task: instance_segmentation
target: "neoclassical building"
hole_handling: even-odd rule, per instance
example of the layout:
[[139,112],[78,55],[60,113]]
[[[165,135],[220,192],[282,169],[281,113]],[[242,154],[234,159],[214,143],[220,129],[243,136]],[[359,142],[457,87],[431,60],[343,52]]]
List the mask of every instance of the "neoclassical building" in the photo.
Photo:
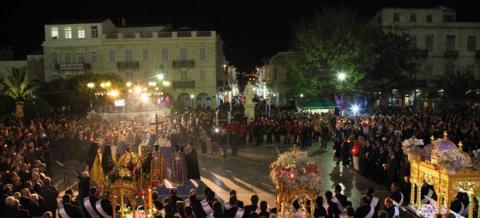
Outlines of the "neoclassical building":
[[186,28],[174,29],[170,26],[126,26],[123,19],[121,26],[116,26],[110,19],[85,21],[57,23],[45,25],[45,40],[43,44],[45,80],[49,81],[56,78],[86,73],[102,74],[107,73],[117,74],[126,81],[146,83],[157,79],[156,75],[163,74],[165,81],[169,81],[171,85],[164,88],[165,92],[175,100],[183,101],[187,104],[194,101],[196,105],[215,106],[217,93],[217,80],[221,80],[221,76],[226,62],[223,50],[223,41],[216,31],[197,31]]

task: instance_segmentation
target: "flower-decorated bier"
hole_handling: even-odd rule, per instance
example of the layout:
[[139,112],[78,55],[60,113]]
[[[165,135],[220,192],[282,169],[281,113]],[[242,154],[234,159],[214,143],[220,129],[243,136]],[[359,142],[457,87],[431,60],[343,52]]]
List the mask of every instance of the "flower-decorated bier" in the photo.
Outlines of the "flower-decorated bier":
[[270,175],[272,180],[276,187],[277,197],[277,206],[281,207],[282,217],[287,217],[289,205],[296,199],[302,199],[300,200],[311,199],[312,205],[320,191],[321,178],[320,175],[320,165],[312,158],[308,157],[307,152],[300,151],[295,148],[291,151],[280,154],[276,161],[272,162],[270,166]]
[[[463,151],[463,145],[461,141],[457,145],[448,139],[448,135],[445,131],[443,138],[434,140],[432,137],[432,143],[429,151],[430,159],[418,158],[409,158],[410,164],[410,180],[411,184],[410,203],[410,209],[414,210],[417,214],[423,217],[428,217],[433,213],[437,213],[434,215],[440,215],[450,211],[450,206],[459,191],[465,193],[469,196],[469,202],[475,202],[476,197],[480,202],[480,173],[479,169],[476,165],[477,158],[480,158],[480,153],[473,152],[473,157]],[[433,186],[433,190],[436,194],[436,201],[430,199],[428,207],[422,200],[422,187],[425,183],[429,185]],[[473,218],[475,203],[469,203],[467,210],[468,218]],[[428,153],[423,151],[421,153]]]

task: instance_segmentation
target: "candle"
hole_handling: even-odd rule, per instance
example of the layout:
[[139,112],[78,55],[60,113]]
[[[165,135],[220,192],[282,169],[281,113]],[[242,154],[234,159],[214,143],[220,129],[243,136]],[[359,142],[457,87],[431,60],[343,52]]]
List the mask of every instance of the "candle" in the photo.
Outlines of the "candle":
[[113,218],[117,217],[116,216],[116,209],[117,199],[117,195],[114,195],[113,198]]
[[148,209],[150,213],[153,213],[153,206],[152,191],[150,187],[148,190]]
[[120,214],[122,218],[124,217],[124,208],[123,195],[123,191],[121,191],[120,196]]

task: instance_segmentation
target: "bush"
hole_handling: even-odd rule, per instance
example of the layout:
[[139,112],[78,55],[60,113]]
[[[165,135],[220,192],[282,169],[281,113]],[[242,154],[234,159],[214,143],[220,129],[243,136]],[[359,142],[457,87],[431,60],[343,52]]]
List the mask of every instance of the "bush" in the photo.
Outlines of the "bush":
[[25,101],[24,106],[24,115],[25,120],[29,120],[37,118],[44,118],[48,117],[52,114],[53,110],[53,109],[46,101],[41,98],[30,98]]

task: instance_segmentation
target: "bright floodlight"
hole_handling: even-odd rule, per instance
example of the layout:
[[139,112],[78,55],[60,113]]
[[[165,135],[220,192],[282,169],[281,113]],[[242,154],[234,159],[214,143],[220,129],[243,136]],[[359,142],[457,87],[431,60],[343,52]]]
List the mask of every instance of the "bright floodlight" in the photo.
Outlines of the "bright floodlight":
[[166,87],[170,86],[170,82],[168,81],[164,81],[163,80],[162,85]]
[[301,92],[300,97],[303,98],[304,96],[303,92],[302,94]]
[[145,93],[140,96],[142,97],[140,97],[142,102],[147,103],[149,101],[149,97],[148,94]]
[[119,91],[117,90],[112,90],[106,94],[112,97],[118,97],[119,95]]
[[339,81],[345,81],[347,76],[345,72],[341,72],[337,74],[337,77]]
[[356,114],[360,111],[360,107],[357,105],[352,105],[350,109],[351,109],[352,113]]
[[195,95],[193,94],[191,94],[190,97],[192,99],[194,99]]
[[132,83],[131,82],[127,82],[126,85],[127,87],[131,87]]
[[150,81],[149,83],[148,81],[148,85],[152,87],[156,86],[158,84],[154,81]]
[[215,133],[219,133],[219,128],[215,128],[214,132],[215,130]]
[[142,91],[142,87],[138,86],[135,86],[133,90],[135,94],[140,94]]
[[164,74],[162,73],[160,73],[156,75],[158,80],[159,80],[163,81],[164,79]]
[[94,88],[95,87],[95,83],[91,82],[89,83],[87,83],[87,87],[90,88]]

